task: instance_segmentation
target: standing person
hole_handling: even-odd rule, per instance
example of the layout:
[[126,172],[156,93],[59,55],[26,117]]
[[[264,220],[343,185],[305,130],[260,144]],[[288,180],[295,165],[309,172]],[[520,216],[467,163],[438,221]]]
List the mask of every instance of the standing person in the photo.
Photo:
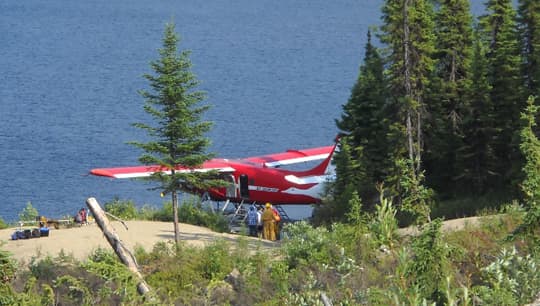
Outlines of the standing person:
[[87,222],[87,213],[85,208],[83,208],[85,207],[81,208],[80,212],[81,216],[81,222],[82,224],[86,224]]
[[276,239],[279,240],[280,238],[280,225],[281,217],[277,209],[273,206],[271,206],[274,217],[275,222],[274,226],[275,234]]
[[82,222],[82,217],[81,210],[79,210],[76,215],[75,214],[74,220],[76,224],[81,224]]
[[275,234],[275,230],[274,226],[275,222],[275,218],[270,203],[266,203],[265,208],[265,209],[262,215],[263,227],[263,238],[268,240],[275,241],[276,239]]
[[257,215],[256,207],[253,205],[251,205],[248,212],[247,217],[247,222],[249,230],[249,236],[251,236],[256,237],[257,235],[258,213]]
[[257,211],[258,222],[257,225],[257,233],[259,238],[262,238],[263,236],[263,224],[262,220],[263,208],[261,207],[259,207]]

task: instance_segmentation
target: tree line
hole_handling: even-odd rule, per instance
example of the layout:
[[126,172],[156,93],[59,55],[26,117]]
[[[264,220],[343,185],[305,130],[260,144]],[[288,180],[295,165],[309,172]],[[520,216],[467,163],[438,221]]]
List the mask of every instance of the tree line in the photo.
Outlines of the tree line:
[[[342,114],[335,124],[344,135],[336,161],[337,180],[328,192],[327,205],[316,210],[332,218],[318,221],[330,222],[344,220],[351,199],[356,195],[361,199],[365,209],[373,209],[383,182],[385,191],[400,208],[402,218],[414,223],[428,220],[435,203],[458,199],[496,195],[501,202],[522,197],[519,184],[524,178],[523,170],[525,159],[520,150],[520,131],[524,124],[519,114],[525,110],[529,96],[538,96],[540,89],[540,2],[532,0],[519,0],[514,8],[512,0],[490,0],[485,3],[485,14],[477,17],[472,15],[469,0],[385,0],[382,9],[382,26],[368,33],[363,62],[349,99],[342,107]],[[373,35],[378,38],[379,44],[374,43]]]

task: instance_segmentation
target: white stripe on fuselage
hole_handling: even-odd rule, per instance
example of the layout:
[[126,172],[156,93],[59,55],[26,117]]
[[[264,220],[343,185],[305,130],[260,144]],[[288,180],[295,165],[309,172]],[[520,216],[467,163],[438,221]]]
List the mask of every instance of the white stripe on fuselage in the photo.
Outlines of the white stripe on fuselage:
[[301,189],[294,187],[292,187],[282,191],[283,193],[309,196],[315,198],[320,198],[324,191],[324,187],[326,183],[331,181],[335,179],[335,175],[325,175],[323,176],[318,176],[302,178],[297,178],[296,177],[297,181],[301,181],[305,184],[315,183],[316,184],[307,189]]
[[[206,172],[214,170],[216,170],[220,172],[234,172],[235,169],[231,167],[224,167],[222,168],[207,168],[203,169],[183,170],[177,170],[175,171],[179,173],[198,172]],[[156,172],[138,172],[136,173],[115,174],[114,177],[119,179],[126,178],[139,178],[152,176],[151,175]],[[171,171],[161,171],[161,173],[169,175],[171,174]]]
[[249,190],[254,191],[274,192],[278,192],[279,190],[280,189],[276,188],[261,186],[249,185],[248,188]]
[[329,153],[323,153],[325,154],[314,155],[312,156],[295,158],[281,161],[269,162],[263,164],[267,167],[277,167],[283,165],[287,165],[299,163],[325,159],[326,158],[328,157]]

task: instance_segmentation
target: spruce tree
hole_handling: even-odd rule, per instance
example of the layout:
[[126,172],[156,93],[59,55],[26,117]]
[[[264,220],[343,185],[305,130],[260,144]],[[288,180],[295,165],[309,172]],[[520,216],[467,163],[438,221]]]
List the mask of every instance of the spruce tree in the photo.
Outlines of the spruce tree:
[[394,99],[401,117],[401,123],[404,127],[405,137],[405,142],[408,158],[414,162],[415,171],[419,173],[422,160],[423,128],[425,113],[425,104],[426,90],[429,85],[429,78],[434,68],[434,62],[432,58],[434,50],[434,34],[433,11],[428,1],[420,0],[407,0],[403,1],[387,0],[383,10],[383,21],[384,19],[382,41],[387,44],[391,52],[389,60],[390,64],[389,70],[391,94]]
[[460,171],[455,179],[458,181],[457,189],[462,191],[465,194],[473,194],[480,195],[489,191],[490,186],[494,186],[492,182],[496,180],[497,161],[494,150],[494,145],[497,134],[496,123],[494,116],[494,107],[490,97],[491,87],[488,80],[488,62],[486,56],[487,48],[477,32],[476,31],[473,53],[473,57],[471,67],[471,78],[475,82],[471,82],[467,88],[466,99],[468,105],[466,113],[464,114],[463,127],[464,134],[462,147],[458,149],[457,167]]
[[357,158],[362,160],[362,147],[353,147],[349,144],[351,137],[341,137],[339,145],[339,149],[335,154],[333,162],[336,169],[336,179],[328,184],[325,196],[323,200],[324,204],[316,207],[313,213],[313,224],[331,224],[335,222],[343,222],[347,221],[347,214],[351,211],[350,202],[352,196],[357,193],[358,188],[366,178],[365,170],[362,163],[358,162]]
[[536,210],[540,212],[540,141],[536,136],[535,132],[537,123],[536,122],[536,115],[537,117],[539,107],[535,103],[535,98],[531,96],[527,101],[527,106],[525,110],[521,115],[523,126],[520,136],[521,136],[521,141],[520,148],[526,162],[523,168],[524,175],[524,179],[521,185],[524,200],[529,210]]
[[[371,32],[368,32],[368,41],[365,47],[364,61],[360,69],[358,78],[352,90],[348,101],[343,107],[343,113],[340,120],[336,120],[336,124],[339,129],[351,137],[347,137],[352,148],[360,148],[351,152],[351,158],[364,167],[366,173],[354,180],[359,183],[354,186],[361,198],[370,200],[377,194],[376,183],[382,181],[388,168],[387,121],[387,110],[385,104],[387,94],[385,85],[383,61],[371,40]],[[337,177],[341,175],[338,170]],[[368,205],[373,204],[368,200]]]
[[[153,124],[147,123],[135,123],[134,126],[145,130],[151,139],[147,142],[130,142],[144,151],[139,159],[141,163],[148,165],[159,164],[166,172],[156,172],[149,179],[159,183],[158,189],[164,194],[170,194],[173,206],[175,239],[179,243],[178,213],[178,192],[182,190],[190,190],[203,189],[221,185],[221,181],[214,179],[216,174],[211,172],[190,171],[200,166],[206,161],[212,158],[213,154],[205,152],[211,142],[203,135],[211,129],[212,122],[202,121],[202,114],[209,109],[209,105],[201,105],[205,97],[205,93],[196,89],[199,83],[191,69],[192,65],[189,59],[190,52],[186,50],[178,52],[179,37],[175,32],[175,26],[172,22],[165,27],[162,49],[159,49],[160,58],[150,63],[155,74],[145,74],[144,77],[150,82],[151,91],[141,90],[140,94],[145,99],[144,110],[154,118]],[[179,171],[179,166],[189,171]]]
[[466,89],[471,86],[470,67],[472,55],[472,46],[473,42],[472,33],[472,16],[470,12],[470,5],[468,0],[441,0],[436,17],[436,50],[435,54],[436,66],[430,88],[430,102],[427,106],[430,114],[430,119],[426,125],[426,167],[430,184],[442,193],[448,193],[452,191],[455,179],[462,170],[457,167],[456,161],[459,153],[458,149],[463,145],[463,137],[464,131],[463,127],[464,117],[469,109],[466,100]]
[[522,163],[519,152],[519,123],[520,111],[525,103],[520,100],[522,90],[520,70],[520,58],[518,40],[516,28],[516,14],[511,0],[489,0],[486,7],[487,15],[481,18],[482,29],[489,45],[489,50],[487,54],[489,67],[488,79],[491,85],[491,100],[494,104],[494,118],[497,123],[497,136],[494,146],[495,153],[497,157],[497,174],[500,180],[495,184],[500,187],[507,187],[518,177]]
[[[387,0],[383,6],[383,21],[381,41],[386,44],[389,50],[388,60],[389,66],[388,72],[390,85],[390,92],[392,107],[394,114],[390,132],[393,148],[393,162],[397,165],[397,160],[406,159],[410,161],[407,165],[413,168],[405,173],[415,176],[405,181],[418,182],[423,182],[417,177],[423,174],[422,165],[423,136],[426,113],[426,92],[429,87],[429,79],[434,68],[434,62],[432,58],[434,50],[434,34],[433,11],[429,1],[419,0]],[[397,166],[389,179],[392,183],[394,189],[400,197],[399,182],[404,179],[399,177],[403,172]]]
[[535,103],[535,98],[531,96],[527,101],[527,106],[521,116],[523,126],[520,134],[521,140],[520,149],[526,161],[522,170],[524,175],[524,178],[521,184],[521,189],[526,209],[526,214],[522,224],[510,236],[512,237],[516,235],[532,232],[539,227],[540,217],[540,141],[535,135],[536,119],[539,108]]
[[523,64],[522,74],[524,79],[525,91],[525,96],[532,95],[536,96],[540,95],[540,1],[534,0],[519,0],[518,13],[518,32],[520,36],[520,41],[521,53]]

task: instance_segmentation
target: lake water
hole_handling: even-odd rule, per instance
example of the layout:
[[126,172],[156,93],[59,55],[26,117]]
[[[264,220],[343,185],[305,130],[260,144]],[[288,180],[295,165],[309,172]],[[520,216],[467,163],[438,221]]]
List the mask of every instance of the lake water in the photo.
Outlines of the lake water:
[[[133,200],[137,205],[148,204],[160,206],[164,200],[154,191],[147,191],[152,185],[138,181],[112,180],[86,175],[91,168],[136,165],[141,152],[125,142],[146,139],[144,133],[130,125],[148,119],[142,108],[144,101],[136,92],[148,85],[142,74],[151,72],[148,62],[157,59],[165,24],[173,20],[181,37],[180,49],[190,49],[194,72],[201,83],[200,89],[206,91],[212,108],[205,118],[216,123],[208,136],[212,141],[211,151],[222,157],[242,157],[278,152],[288,149],[330,145],[337,131],[334,120],[340,116],[341,106],[347,101],[362,59],[368,27],[379,23],[381,0],[297,0],[293,1],[247,0],[174,1],[108,0],[74,1],[5,0],[0,2],[0,216],[7,221],[14,221],[29,201],[43,216],[54,217],[73,215],[92,195],[102,204],[116,198]],[[289,207],[285,208],[291,217],[303,217],[310,209]]]

